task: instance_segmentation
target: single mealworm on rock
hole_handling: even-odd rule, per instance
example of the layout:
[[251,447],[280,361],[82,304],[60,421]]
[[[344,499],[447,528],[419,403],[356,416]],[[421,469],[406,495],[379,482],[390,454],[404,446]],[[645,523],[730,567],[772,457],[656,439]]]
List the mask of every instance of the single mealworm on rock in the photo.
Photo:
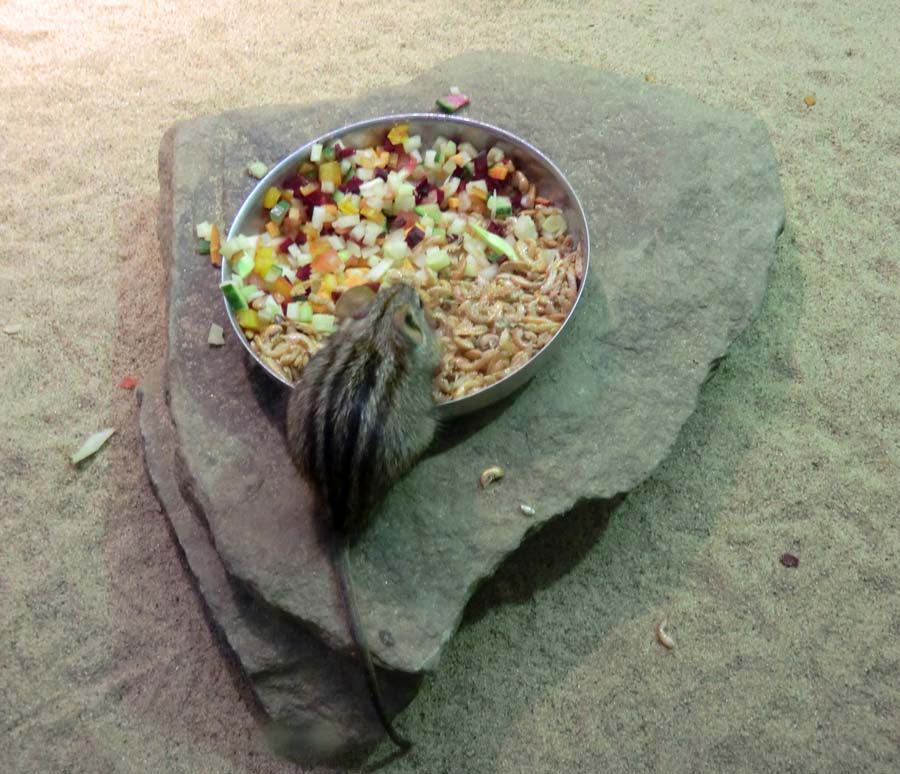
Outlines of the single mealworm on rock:
[[675,643],[671,636],[666,632],[667,620],[663,619],[660,623],[657,624],[656,631],[656,636],[659,643],[668,650],[674,649]]
[[500,466],[493,466],[486,469],[481,473],[480,480],[480,484],[482,488],[486,488],[491,483],[503,477],[504,471]]

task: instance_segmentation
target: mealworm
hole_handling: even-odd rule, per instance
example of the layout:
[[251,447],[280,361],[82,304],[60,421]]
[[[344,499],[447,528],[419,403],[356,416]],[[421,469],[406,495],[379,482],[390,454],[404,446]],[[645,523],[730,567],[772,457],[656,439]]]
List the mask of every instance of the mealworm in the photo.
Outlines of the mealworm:
[[482,472],[479,480],[482,488],[486,488],[491,483],[503,477],[504,475],[504,469],[498,466],[493,466],[486,469]]
[[656,631],[656,636],[659,643],[668,650],[674,649],[675,643],[672,637],[666,632],[667,620],[663,619],[660,623],[657,624]]

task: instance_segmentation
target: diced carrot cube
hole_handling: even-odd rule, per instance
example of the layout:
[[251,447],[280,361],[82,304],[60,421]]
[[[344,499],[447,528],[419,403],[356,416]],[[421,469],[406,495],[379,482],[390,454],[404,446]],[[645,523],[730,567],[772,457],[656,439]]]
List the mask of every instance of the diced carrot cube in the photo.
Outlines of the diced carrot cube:
[[217,227],[214,223],[211,228],[210,243],[210,261],[212,265],[217,267],[221,266],[220,241],[220,235]]
[[287,299],[291,299],[292,289],[291,283],[284,276],[280,276],[275,281],[271,283],[270,288],[272,293],[277,293]]
[[332,248],[314,258],[311,264],[312,270],[320,273],[333,272],[341,269],[341,262],[336,250]]

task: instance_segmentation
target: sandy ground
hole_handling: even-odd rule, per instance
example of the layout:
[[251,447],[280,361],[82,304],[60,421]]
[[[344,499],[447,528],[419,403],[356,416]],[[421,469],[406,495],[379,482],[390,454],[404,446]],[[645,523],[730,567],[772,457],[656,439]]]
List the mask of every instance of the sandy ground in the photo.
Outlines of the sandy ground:
[[[162,280],[155,237],[156,154],[163,131],[174,121],[229,108],[355,95],[377,84],[397,83],[453,53],[485,47],[523,50],[642,77],[646,72],[709,103],[755,112],[770,128],[783,176],[789,222],[761,316],[736,344],[663,466],[612,515],[586,509],[530,547],[479,595],[439,671],[400,720],[418,748],[385,772],[900,771],[900,644],[898,492],[900,421],[900,299],[897,243],[900,236],[900,30],[894,2],[751,2],[728,2],[465,3],[61,2],[0,2],[0,311],[0,766],[4,772],[298,772],[267,753],[209,631],[165,523],[145,481],[137,439],[135,395],[116,386],[126,372],[140,377],[163,350]],[[105,450],[78,472],[66,460],[87,434],[106,425],[119,430]],[[654,626],[666,616],[678,647],[667,654],[654,641]],[[788,571],[777,562],[783,550],[799,555],[800,567]]]

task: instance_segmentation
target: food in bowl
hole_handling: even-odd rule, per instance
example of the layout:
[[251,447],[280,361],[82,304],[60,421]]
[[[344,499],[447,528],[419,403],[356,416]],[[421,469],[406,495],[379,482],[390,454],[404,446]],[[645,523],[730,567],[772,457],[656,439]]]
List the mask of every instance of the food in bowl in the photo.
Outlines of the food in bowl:
[[338,142],[313,145],[309,157],[298,164],[297,170],[266,190],[262,203],[266,229],[261,234],[233,236],[221,246],[231,272],[222,288],[239,326],[262,363],[291,384],[337,326],[336,305],[344,291],[361,284],[377,288],[403,281],[417,288],[439,331],[444,355],[433,388],[438,404],[471,395],[521,368],[553,338],[575,305],[585,269],[583,248],[571,235],[562,209],[541,193],[500,147],[480,148],[440,136],[429,147],[402,122],[389,128],[379,143],[354,149]]

